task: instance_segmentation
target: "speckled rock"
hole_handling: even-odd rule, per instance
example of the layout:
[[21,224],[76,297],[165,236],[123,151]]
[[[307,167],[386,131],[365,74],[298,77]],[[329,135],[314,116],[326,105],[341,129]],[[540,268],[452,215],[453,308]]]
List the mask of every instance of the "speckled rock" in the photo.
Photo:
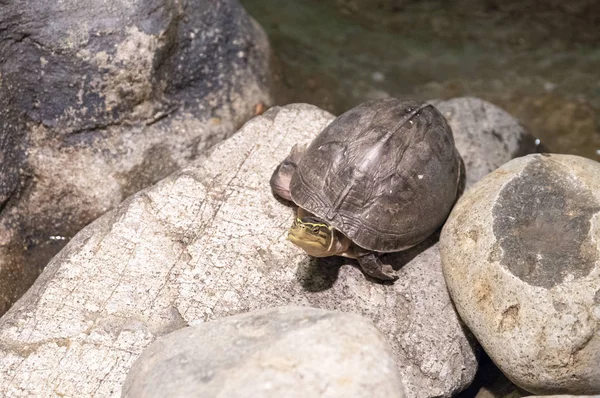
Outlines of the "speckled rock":
[[477,364],[473,338],[465,331],[451,303],[444,282],[435,237],[410,250],[386,257],[398,269],[400,279],[393,284],[379,284],[365,278],[355,261],[341,258],[311,259],[285,239],[294,217],[294,211],[275,199],[268,184],[273,170],[296,143],[307,143],[333,119],[332,115],[308,104],[274,108],[247,123],[237,134],[218,145],[208,155],[129,199],[79,232],[47,267],[30,290],[0,320],[0,378],[10,381],[0,384],[0,395],[118,396],[126,374],[141,351],[157,337],[189,324],[280,305],[299,305],[359,314],[373,321],[391,347],[408,397],[452,396],[471,383]]
[[451,295],[462,318],[497,365],[516,384],[531,392],[541,394],[600,394],[600,234],[600,163],[580,157],[565,155],[529,155],[509,162],[480,181],[459,200],[443,229],[440,242],[445,278]]
[[294,397],[404,398],[402,382],[389,347],[383,336],[368,319],[356,315],[310,308],[292,307],[279,307],[230,317],[185,328],[161,337],[144,350],[130,371],[123,389],[123,397],[135,398],[190,397],[274,397]]
[[269,47],[264,32],[244,11],[236,0],[211,0],[174,2],[165,0],[103,1],[86,0],[78,1],[14,0],[0,3],[0,206],[0,315],[29,287],[47,261],[80,229],[133,193],[159,180],[193,159],[205,148],[233,133],[241,124],[254,115],[257,104],[269,103],[268,70]]
[[454,133],[455,145],[465,162],[466,174],[466,187],[468,188],[489,173],[515,157],[535,152],[537,148],[535,140],[518,121],[498,106],[478,98],[468,97],[461,97],[443,101],[431,101],[446,118]]

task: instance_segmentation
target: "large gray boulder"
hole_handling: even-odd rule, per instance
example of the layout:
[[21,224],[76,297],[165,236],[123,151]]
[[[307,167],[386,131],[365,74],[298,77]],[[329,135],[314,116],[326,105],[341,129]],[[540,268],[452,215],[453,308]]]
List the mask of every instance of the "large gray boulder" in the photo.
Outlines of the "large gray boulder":
[[133,398],[194,397],[216,397],[241,398],[252,397],[275,398],[336,397],[357,398],[404,398],[402,382],[392,354],[384,337],[368,319],[352,314],[301,307],[279,307],[229,317],[188,327],[161,337],[144,350],[130,371],[123,389],[123,397]]
[[529,155],[509,162],[480,181],[459,200],[443,229],[440,242],[445,279],[454,302],[462,318],[492,359],[507,376],[520,387],[536,394],[600,394],[600,263],[600,163],[580,157],[565,155]]
[[68,396],[96,395],[103,396],[117,395],[130,367],[141,352],[155,338],[193,322],[207,321],[252,310],[292,304],[355,313],[370,318],[389,342],[409,397],[450,396],[470,384],[476,370],[476,353],[453,308],[444,283],[437,250],[424,250],[435,241],[427,241],[417,248],[389,256],[401,277],[395,284],[379,284],[366,279],[353,261],[339,258],[319,260],[309,258],[286,240],[286,232],[293,219],[293,210],[273,198],[268,182],[274,169],[296,143],[307,143],[333,119],[333,115],[306,104],[273,109],[247,123],[241,130],[198,161],[132,197],[81,231],[49,264],[34,285],[0,321],[0,377],[9,381],[0,385],[0,395],[45,395],[53,392]]
[[[293,210],[273,198],[269,185],[270,174],[296,143],[307,143],[333,119],[332,115],[310,105],[293,105],[273,109],[247,123],[239,132],[184,169],[131,197],[81,231],[50,263],[37,282],[0,321],[0,377],[8,382],[0,384],[0,395],[117,396],[129,369],[144,348],[157,337],[187,325],[269,307],[292,304],[359,314],[373,321],[389,343],[409,397],[452,396],[470,384],[477,368],[475,343],[461,323],[453,307],[444,282],[435,235],[411,250],[385,256],[399,271],[400,279],[392,284],[378,284],[366,279],[354,261],[341,258],[311,259],[285,239],[294,216]],[[470,156],[488,156],[487,152],[462,155],[467,163]]]
[[0,315],[31,285],[47,261],[81,228],[133,193],[161,179],[196,157],[201,151],[234,132],[242,123],[254,115],[257,105],[269,103],[268,68],[269,49],[265,33],[244,11],[236,0],[206,0],[181,3],[167,0],[105,1],[86,0],[76,1],[13,0],[0,2],[0,248]]

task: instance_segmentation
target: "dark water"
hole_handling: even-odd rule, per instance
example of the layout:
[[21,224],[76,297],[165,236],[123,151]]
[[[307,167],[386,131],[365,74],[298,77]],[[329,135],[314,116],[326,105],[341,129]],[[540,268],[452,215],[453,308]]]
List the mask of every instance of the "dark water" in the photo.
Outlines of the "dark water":
[[368,99],[386,96],[446,99],[466,95],[477,96],[499,105],[516,117],[554,152],[572,153],[600,161],[600,1],[539,1],[502,2],[496,1],[334,0],[240,0],[246,9],[266,30],[279,63],[277,103],[308,102],[338,114]]

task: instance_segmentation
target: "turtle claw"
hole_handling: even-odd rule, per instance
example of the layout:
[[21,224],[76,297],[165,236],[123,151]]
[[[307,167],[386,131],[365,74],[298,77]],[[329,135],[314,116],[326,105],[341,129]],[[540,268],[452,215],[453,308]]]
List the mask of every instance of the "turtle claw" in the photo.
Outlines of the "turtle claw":
[[391,265],[387,264],[384,264],[380,271],[381,277],[379,277],[380,279],[385,280],[397,280],[399,277],[397,272],[393,269]]
[[377,254],[371,253],[366,255],[362,256],[357,259],[364,273],[372,277],[377,279],[386,281],[390,281],[398,279],[398,275],[396,271],[388,264],[383,264]]

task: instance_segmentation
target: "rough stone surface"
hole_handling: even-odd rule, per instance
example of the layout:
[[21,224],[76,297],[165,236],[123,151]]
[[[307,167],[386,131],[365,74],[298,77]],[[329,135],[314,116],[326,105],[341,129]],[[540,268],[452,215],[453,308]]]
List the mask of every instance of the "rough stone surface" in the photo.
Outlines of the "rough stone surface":
[[267,78],[269,51],[265,34],[235,0],[188,1],[150,0],[62,1],[15,0],[0,2],[0,181],[0,315],[30,286],[42,267],[77,231],[136,191],[161,179],[196,157],[200,151],[234,132],[242,123],[254,115],[257,104],[270,102]]
[[450,396],[470,384],[476,369],[476,353],[455,312],[445,287],[437,247],[426,248],[435,242],[435,237],[408,251],[389,255],[385,258],[399,269],[400,279],[393,284],[380,284],[366,279],[354,261],[341,258],[311,259],[285,239],[295,211],[276,200],[270,191],[269,182],[272,171],[296,143],[307,143],[332,120],[333,116],[310,105],[294,105],[275,108],[247,123],[238,133],[189,166],[132,197],[79,232],[49,264],[34,285],[0,321],[0,378],[9,381],[0,385],[0,395],[118,396],[127,371],[145,346],[155,338],[193,322],[207,321],[252,310],[292,304],[355,313],[371,319],[387,340],[394,354],[408,397]]
[[489,175],[477,184],[460,199],[444,227],[440,240],[445,278],[451,295],[462,318],[494,361],[511,380],[524,389],[539,394],[600,394],[600,215],[600,163],[570,155],[531,155],[511,161]]
[[431,101],[447,119],[454,133],[455,145],[464,160],[467,173],[466,180],[466,188],[470,187],[490,172],[516,157],[535,152],[536,148],[535,140],[518,121],[498,106],[478,98],[468,97],[460,97],[444,101]]
[[130,371],[123,389],[123,396],[132,398],[193,397],[297,397],[404,398],[402,382],[389,347],[383,336],[368,319],[356,315],[310,308],[292,307],[280,307],[230,317],[186,328],[161,337],[144,350]]

